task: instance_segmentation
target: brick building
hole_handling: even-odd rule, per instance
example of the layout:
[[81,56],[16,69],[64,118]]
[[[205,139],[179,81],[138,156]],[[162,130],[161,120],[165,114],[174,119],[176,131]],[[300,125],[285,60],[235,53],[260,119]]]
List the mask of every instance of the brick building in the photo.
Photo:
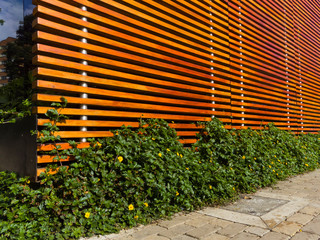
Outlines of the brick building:
[[4,54],[4,47],[9,43],[14,41],[15,39],[16,38],[9,37],[0,42],[0,87],[7,84],[9,79],[8,80],[7,74],[5,70],[5,62],[6,58]]

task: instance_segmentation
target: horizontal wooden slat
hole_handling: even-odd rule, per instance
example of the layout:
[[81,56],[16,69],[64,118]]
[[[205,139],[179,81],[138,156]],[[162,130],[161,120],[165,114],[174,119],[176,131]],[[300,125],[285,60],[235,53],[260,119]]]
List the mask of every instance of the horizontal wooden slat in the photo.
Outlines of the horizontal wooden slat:
[[[200,121],[210,121],[212,117],[217,117],[225,123],[227,129],[240,129],[244,128],[261,129],[266,124],[272,122],[279,128],[297,133],[316,132],[320,129],[320,84],[320,28],[318,24],[320,17],[319,3],[311,0],[273,1],[264,0],[258,1],[213,1],[207,0],[175,1],[171,0],[149,1],[75,0],[71,1],[57,0],[37,0],[36,5],[34,26],[36,30],[32,38],[36,43],[33,48],[35,69],[33,73],[37,79],[33,84],[36,93],[32,98],[38,105],[33,109],[39,116],[38,125],[41,130],[49,120],[44,116],[50,102],[58,102],[61,96],[67,98],[68,106],[60,112],[71,117],[63,123],[57,124],[61,129],[59,133],[64,138],[83,138],[112,136],[110,130],[126,125],[138,128],[138,118],[162,118],[168,121],[170,126],[175,128],[183,143],[188,144],[194,143],[201,128],[194,123]],[[39,145],[38,152],[48,151],[51,147]],[[45,165],[48,161],[40,160],[39,164]],[[81,131],[80,127],[86,127],[88,131]],[[62,143],[64,148],[68,148],[68,144]],[[79,120],[85,116],[89,120]],[[80,143],[80,148],[88,143]]]
[[[80,115],[95,116],[100,116],[119,117],[140,118],[160,118],[165,119],[182,120],[186,119],[185,116],[181,115],[158,114],[154,113],[145,113],[131,112],[117,111],[95,110],[87,109],[85,110],[81,109],[69,108],[65,108],[60,111],[61,114],[68,115],[77,115],[82,116]],[[205,117],[189,116],[186,118],[190,121],[210,121],[211,118]],[[39,114],[45,114],[48,110],[52,108],[48,107],[36,107],[34,111],[34,113]]]

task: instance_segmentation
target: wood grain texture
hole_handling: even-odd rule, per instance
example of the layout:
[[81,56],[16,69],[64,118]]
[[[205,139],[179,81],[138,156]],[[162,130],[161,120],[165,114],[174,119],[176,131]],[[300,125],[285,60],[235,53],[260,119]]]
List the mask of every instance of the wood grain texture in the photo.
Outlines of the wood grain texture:
[[[226,128],[249,128],[258,129],[271,122],[282,129],[306,133],[314,133],[320,130],[320,25],[320,4],[313,0],[251,1],[226,0],[220,1],[202,0],[124,1],[102,0],[36,0],[35,18],[33,25],[36,30],[33,36],[35,43],[33,50],[35,56],[33,61],[37,68],[32,72],[36,79],[33,84],[36,94],[32,97],[37,106],[33,109],[39,116],[38,125],[40,129],[49,121],[44,114],[49,108],[48,103],[58,101],[62,95],[70,103],[62,112],[71,118],[59,125],[62,139],[68,138],[99,137],[112,136],[110,130],[126,125],[138,128],[138,118],[164,118],[175,128],[183,143],[188,144],[196,141],[195,134],[200,130],[195,121],[208,121],[213,117],[217,117],[227,124]],[[53,148],[49,145],[37,147],[40,154]],[[84,121],[79,118],[84,115],[90,119]],[[43,165],[51,160],[38,160]],[[87,132],[80,131],[80,127],[87,127]],[[88,94],[88,98],[80,98],[83,93]],[[66,143],[61,143],[64,149],[69,147]],[[80,109],[80,105],[86,105],[87,109]],[[87,11],[82,10],[81,6],[87,7]],[[88,146],[81,143],[79,147]],[[88,86],[81,86],[84,82]]]

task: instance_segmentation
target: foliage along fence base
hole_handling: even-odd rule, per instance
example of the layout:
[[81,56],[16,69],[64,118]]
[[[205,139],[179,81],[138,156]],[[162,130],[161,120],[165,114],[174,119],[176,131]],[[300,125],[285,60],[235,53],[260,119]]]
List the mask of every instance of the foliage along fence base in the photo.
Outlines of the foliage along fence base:
[[2,171],[6,170],[16,172],[22,176],[30,176],[34,181],[37,175],[37,135],[31,133],[31,131],[35,131],[37,127],[37,120],[35,115],[32,116],[19,120],[15,123],[9,123],[0,125],[0,170]]

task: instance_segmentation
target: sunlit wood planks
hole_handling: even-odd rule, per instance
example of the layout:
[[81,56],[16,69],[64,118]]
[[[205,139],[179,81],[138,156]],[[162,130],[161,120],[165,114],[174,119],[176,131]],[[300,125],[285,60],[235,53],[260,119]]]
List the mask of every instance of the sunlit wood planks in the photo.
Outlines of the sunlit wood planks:
[[[69,104],[63,111],[70,118],[64,123],[58,125],[61,129],[59,135],[64,139],[74,139],[111,136],[111,130],[127,124],[138,128],[138,118],[162,118],[168,121],[177,131],[184,143],[196,142],[195,134],[200,130],[195,121],[208,121],[213,117],[217,117],[227,124],[227,128],[244,128],[251,127],[257,129],[270,122],[281,128],[295,132],[316,132],[320,130],[320,97],[319,93],[320,65],[320,29],[319,25],[320,15],[319,4],[311,0],[260,1],[226,0],[217,1],[209,0],[118,1],[108,0],[36,0],[34,46],[34,64],[38,67],[33,71],[37,79],[33,85],[37,92],[32,99],[38,104],[33,111],[39,115],[38,123],[40,130],[48,120],[44,115],[50,102],[57,101],[62,96],[68,100]],[[38,163],[46,164],[50,158],[45,158]],[[41,146],[38,151],[45,152],[46,147]],[[86,116],[89,120],[81,120],[81,116]],[[80,127],[85,127],[88,131],[80,131]],[[89,98],[82,98],[82,94],[87,94]]]

